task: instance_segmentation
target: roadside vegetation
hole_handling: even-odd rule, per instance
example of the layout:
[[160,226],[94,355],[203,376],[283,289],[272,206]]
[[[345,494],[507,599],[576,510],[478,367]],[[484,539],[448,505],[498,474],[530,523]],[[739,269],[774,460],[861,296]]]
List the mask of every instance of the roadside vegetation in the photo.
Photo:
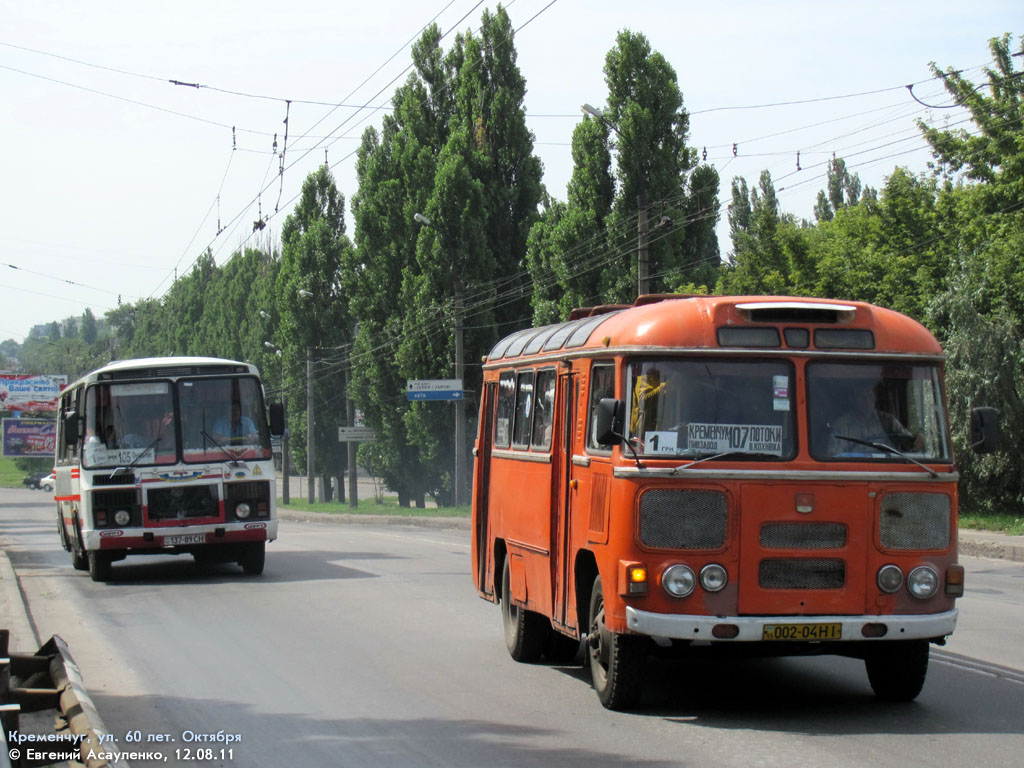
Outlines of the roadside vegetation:
[[[347,445],[338,441],[338,427],[361,423],[377,434],[358,448],[358,463],[398,496],[395,508],[422,515],[427,502],[449,508],[453,501],[453,454],[469,452],[481,388],[481,361],[498,339],[519,328],[565,320],[573,307],[635,300],[638,222],[648,222],[649,292],[790,295],[867,301],[903,312],[928,327],[947,350],[947,392],[965,519],[1012,527],[1024,518],[1024,363],[1024,76],[1024,45],[1007,33],[990,41],[991,61],[970,81],[957,61],[931,65],[935,83],[946,89],[944,105],[967,110],[958,122],[919,120],[917,140],[928,143],[934,158],[930,173],[916,174],[896,165],[878,189],[866,187],[841,156],[823,163],[822,187],[813,211],[787,213],[779,203],[786,177],[732,178],[731,201],[719,201],[719,172],[690,141],[689,117],[676,71],[640,32],[621,31],[604,59],[605,102],[577,124],[572,137],[573,170],[565,202],[550,196],[526,119],[527,84],[516,63],[515,34],[506,12],[484,11],[478,32],[466,31],[448,42],[431,26],[413,47],[411,72],[390,98],[393,109],[378,128],[366,128],[357,151],[357,187],[349,201],[353,233],[346,232],[345,199],[326,164],[306,178],[300,199],[280,223],[280,239],[251,240],[227,261],[202,252],[162,297],[121,304],[98,319],[88,312],[73,323],[53,323],[48,336],[0,343],[0,355],[16,356],[26,372],[81,374],[102,359],[193,354],[250,361],[261,367],[270,397],[286,399],[294,465],[300,473],[342,479],[348,470]],[[407,380],[455,378],[456,327],[464,330],[466,445],[454,446],[454,409],[449,404],[406,401]],[[995,455],[975,456],[969,448],[968,414],[973,406],[998,409],[1003,445]],[[310,391],[315,405],[315,466],[307,467],[305,435]],[[726,215],[732,242],[719,244],[714,227]],[[375,507],[360,500],[359,513]]]

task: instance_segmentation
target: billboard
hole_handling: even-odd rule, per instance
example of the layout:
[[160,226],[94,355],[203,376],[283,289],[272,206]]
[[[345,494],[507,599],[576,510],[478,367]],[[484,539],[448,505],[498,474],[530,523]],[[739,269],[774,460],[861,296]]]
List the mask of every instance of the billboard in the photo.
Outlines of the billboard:
[[68,377],[64,375],[47,375],[0,373],[0,410],[17,411],[57,411],[57,400],[60,393],[68,384]]
[[4,418],[2,422],[3,434],[3,456],[12,457],[53,457],[55,452],[56,432],[56,422],[36,419]]

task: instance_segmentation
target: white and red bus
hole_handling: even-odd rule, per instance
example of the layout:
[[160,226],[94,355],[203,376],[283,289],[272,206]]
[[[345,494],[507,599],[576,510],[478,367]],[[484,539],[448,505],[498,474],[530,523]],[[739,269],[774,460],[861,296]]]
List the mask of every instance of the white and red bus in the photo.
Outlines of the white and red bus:
[[[640,697],[644,660],[655,644],[692,654],[706,646],[710,653],[838,654],[862,658],[877,696],[894,700],[914,699],[923,687],[931,643],[941,643],[954,629],[965,577],[957,559],[957,472],[951,447],[940,345],[924,327],[903,315],[865,303],[771,297],[649,297],[630,305],[577,310],[568,322],[516,332],[499,342],[485,359],[473,496],[473,576],[480,597],[501,603],[506,642],[513,659],[567,661],[577,653],[582,638],[596,691],[605,707],[628,707]],[[971,414],[979,451],[995,448],[994,411],[979,408]]]
[[277,537],[276,480],[269,436],[283,432],[283,412],[278,404],[266,409],[258,370],[251,364],[215,358],[169,357],[117,361],[90,373],[66,388],[60,395],[55,465],[55,491],[60,539],[77,569],[88,570],[94,581],[107,581],[112,575],[112,563],[131,554],[192,554],[197,561],[235,561],[249,574],[263,573],[266,544]]

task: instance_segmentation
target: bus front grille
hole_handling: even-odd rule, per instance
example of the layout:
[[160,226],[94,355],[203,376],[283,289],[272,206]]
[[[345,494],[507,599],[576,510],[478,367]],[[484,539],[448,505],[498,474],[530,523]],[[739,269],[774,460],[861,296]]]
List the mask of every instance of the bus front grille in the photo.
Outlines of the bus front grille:
[[762,560],[759,567],[759,586],[764,589],[812,590],[825,589],[841,589],[845,583],[845,561],[838,559],[817,559],[779,558]]
[[725,546],[727,537],[727,506],[725,494],[717,491],[703,490],[649,490],[641,495],[640,514],[640,541],[644,546],[662,549],[707,550],[720,549]]
[[772,522],[761,525],[760,542],[762,547],[768,549],[833,549],[845,547],[847,538],[847,526],[839,523],[797,522]]
[[217,517],[219,513],[219,497],[217,485],[194,485],[192,486],[175,486],[150,490],[148,494],[148,515],[151,520],[158,520]]

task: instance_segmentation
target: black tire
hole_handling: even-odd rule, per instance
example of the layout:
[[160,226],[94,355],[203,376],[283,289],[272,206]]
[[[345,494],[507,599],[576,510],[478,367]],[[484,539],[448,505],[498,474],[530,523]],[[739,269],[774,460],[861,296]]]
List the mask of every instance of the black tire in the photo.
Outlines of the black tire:
[[61,509],[58,506],[57,511],[57,523],[59,539],[62,547],[65,551],[71,552],[71,545],[66,532]]
[[515,661],[530,663],[539,660],[551,629],[549,621],[538,613],[513,605],[510,594],[510,570],[509,559],[506,555],[503,568],[501,596],[501,607],[505,642],[510,655]]
[[53,490],[53,486],[51,484],[47,483],[43,485],[42,486],[42,490],[46,492],[50,492]]
[[239,562],[239,564],[247,575],[260,575],[263,573],[265,564],[265,541],[253,544],[247,545],[246,549]]
[[75,526],[75,535],[71,545],[72,564],[75,570],[86,571],[89,567],[88,559],[84,549],[80,528],[76,517],[74,524]]
[[870,684],[876,696],[885,701],[900,702],[913,701],[922,690],[926,678],[929,656],[929,642],[925,640],[915,640],[884,643],[879,643],[870,649],[865,657],[865,664]]
[[574,661],[579,653],[580,645],[580,639],[570,637],[552,629],[549,634],[544,644],[543,653],[545,660],[553,664],[568,664]]
[[88,569],[91,579],[95,582],[105,582],[110,580],[112,575],[112,565],[113,559],[109,553],[95,550],[87,552]]
[[599,575],[595,580],[591,594],[588,627],[587,647],[593,686],[603,706],[613,710],[627,709],[638,702],[642,693],[644,664],[646,653],[646,637],[614,633],[607,629],[604,618],[603,591]]

